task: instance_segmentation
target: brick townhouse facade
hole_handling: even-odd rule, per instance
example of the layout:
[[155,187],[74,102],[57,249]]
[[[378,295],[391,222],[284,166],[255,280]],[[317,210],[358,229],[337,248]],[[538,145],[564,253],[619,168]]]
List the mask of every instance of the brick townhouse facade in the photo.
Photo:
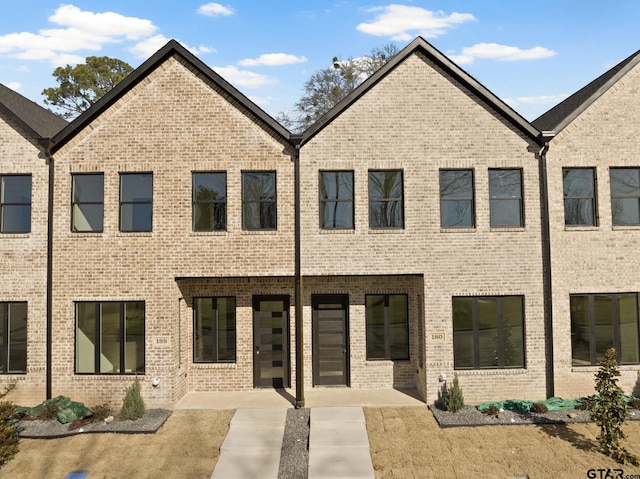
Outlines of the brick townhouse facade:
[[[431,45],[419,37],[300,136],[294,136],[174,40],[168,43],[106,96],[68,125],[5,87],[0,88],[0,189],[3,227],[30,211],[27,229],[0,232],[2,341],[2,384],[16,382],[15,402],[35,402],[61,394],[89,404],[119,400],[136,374],[142,382],[145,401],[152,406],[169,406],[192,391],[246,391],[256,388],[290,388],[301,405],[305,389],[320,387],[415,388],[426,403],[437,400],[446,378],[458,374],[467,402],[511,398],[541,399],[554,394],[570,397],[591,393],[594,365],[608,345],[618,346],[627,393],[638,387],[638,283],[635,236],[640,228],[640,156],[634,141],[633,105],[638,101],[636,58],[631,57],[531,124]],[[26,201],[11,192],[26,190],[27,176],[31,181]],[[27,127],[29,118],[38,118],[47,128]]]

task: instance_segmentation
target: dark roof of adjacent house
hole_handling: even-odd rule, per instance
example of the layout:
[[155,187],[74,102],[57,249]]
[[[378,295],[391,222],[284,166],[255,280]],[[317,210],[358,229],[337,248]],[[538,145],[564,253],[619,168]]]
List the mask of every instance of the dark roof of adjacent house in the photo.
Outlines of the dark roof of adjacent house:
[[552,131],[556,133],[562,130],[628,72],[640,62],[640,51],[637,51],[600,76],[584,87],[555,106],[532,122],[533,126],[542,131]]
[[71,139],[96,118],[170,57],[178,55],[200,74],[221,89],[238,108],[247,112],[256,122],[264,127],[282,141],[289,142],[290,138],[290,132],[204,63],[175,40],[171,40],[124,79],[114,88],[69,124],[53,138],[52,152],[57,150]]
[[55,114],[0,83],[0,107],[15,120],[19,123],[28,135],[35,139],[52,137],[67,125],[67,121]]
[[401,63],[416,52],[420,52],[432,61],[459,82],[503,118],[531,139],[540,141],[541,133],[525,119],[475,79],[429,43],[421,37],[418,37],[397,54],[393,58],[359,86],[328,112],[321,117],[302,134],[302,143],[307,142],[392,71]]

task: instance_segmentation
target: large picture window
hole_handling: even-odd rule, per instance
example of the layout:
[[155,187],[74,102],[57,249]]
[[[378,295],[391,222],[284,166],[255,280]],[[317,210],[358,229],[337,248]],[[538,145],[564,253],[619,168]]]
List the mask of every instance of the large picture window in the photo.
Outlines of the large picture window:
[[236,358],[236,302],[235,297],[205,297],[201,298],[194,298],[194,332],[193,336],[194,346],[194,363],[224,363],[235,362]]
[[597,226],[596,218],[595,171],[593,168],[563,168],[563,182],[565,225],[572,226]]
[[72,231],[77,232],[103,232],[104,205],[104,174],[74,174],[72,177]]
[[404,225],[403,202],[403,173],[399,170],[385,170],[383,171],[369,171],[369,220],[370,228],[376,229],[389,228],[403,229]]
[[5,176],[0,176],[0,233],[30,233],[31,227],[32,175],[7,175]]
[[226,172],[203,172],[192,174],[192,184],[193,188],[192,201],[193,231],[222,231],[226,230],[226,203],[227,199],[226,186]]
[[325,229],[354,229],[354,175],[352,171],[321,171],[319,177],[319,206],[320,228]]
[[122,173],[120,176],[120,231],[127,232],[147,232],[152,231],[153,189],[153,177],[152,173]]
[[612,225],[640,225],[640,168],[610,168],[610,181],[612,220]]
[[473,174],[473,170],[464,169],[466,170],[440,170],[439,175],[440,197],[441,227],[446,228],[470,228],[475,226],[474,197]]
[[407,295],[399,294],[381,294],[377,295],[366,295],[366,354],[367,360],[404,360],[409,359],[408,322],[408,302]]
[[265,172],[242,172],[242,224],[243,230],[274,230],[277,228],[276,175],[276,171],[269,171]]
[[76,302],[75,307],[76,320],[75,337],[75,373],[112,374],[132,374],[145,372],[145,303],[141,301],[134,302]]
[[497,297],[453,297],[453,325],[454,369],[478,369],[523,368],[525,364],[523,296],[499,296]]
[[26,373],[27,365],[27,302],[0,302],[0,373],[7,374]]
[[573,365],[597,365],[605,356],[606,351],[612,347],[616,349],[618,362],[622,364],[640,364],[640,356],[638,318],[638,294],[578,294],[570,296],[571,327],[572,361]]
[[524,227],[523,214],[522,187],[522,170],[518,169],[489,169],[490,218],[490,223],[491,227]]

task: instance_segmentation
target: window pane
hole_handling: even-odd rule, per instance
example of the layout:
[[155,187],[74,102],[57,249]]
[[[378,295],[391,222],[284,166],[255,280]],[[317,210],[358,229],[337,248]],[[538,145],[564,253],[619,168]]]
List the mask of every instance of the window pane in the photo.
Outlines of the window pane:
[[640,362],[640,357],[638,339],[638,315],[637,294],[625,294],[618,296],[618,300],[620,327],[620,337],[621,341],[620,354],[620,364],[636,364]]
[[223,203],[195,203],[193,207],[194,209],[194,231],[224,231],[226,228],[226,205]]
[[440,170],[440,195],[441,199],[473,199],[473,179],[472,170]]
[[32,177],[29,175],[14,175],[12,176],[4,176],[0,178],[2,180],[0,186],[0,203],[4,204],[13,203],[25,203],[30,204],[31,200]]
[[576,169],[563,169],[563,181],[564,197],[594,197],[594,173],[592,168],[578,168]]
[[100,351],[100,373],[120,373],[120,357],[121,339],[120,316],[120,303],[101,303],[100,308],[101,313],[100,322],[100,332],[101,336]]
[[407,296],[403,295],[391,295],[389,298],[389,333],[390,359],[397,360],[409,359],[408,329],[407,306]]
[[474,339],[472,313],[472,298],[453,298],[453,331],[454,353],[454,368],[459,369],[474,368]]
[[637,197],[640,196],[640,169],[636,168],[610,168],[610,181],[611,195],[616,197],[625,196],[633,196]]
[[587,296],[571,295],[570,300],[571,328],[572,346],[572,361],[573,365],[578,365],[591,364],[590,353],[590,337],[589,314],[589,300]]
[[193,173],[193,225],[194,231],[222,231],[226,229],[226,173],[221,172],[217,173]]
[[219,172],[221,173],[193,173],[193,197],[194,201],[219,201],[226,200],[226,173]]
[[499,170],[491,169],[489,172],[489,185],[490,197],[511,198],[521,198],[522,194],[521,171],[516,169]]
[[502,302],[503,335],[504,367],[524,367],[524,329],[523,306],[523,297],[503,297]]
[[572,169],[563,169],[563,190],[564,194],[565,224],[570,225],[595,225],[595,181],[594,170],[591,168],[576,168]]
[[143,173],[141,174],[123,174],[120,176],[121,180],[121,202],[152,202],[153,180],[152,182],[153,175],[150,173]]
[[275,187],[275,172],[245,172],[242,174],[243,180],[243,201],[260,201],[275,200],[275,196],[276,192]]
[[498,332],[497,321],[498,315],[497,302],[497,298],[478,298],[478,332],[479,368],[493,368],[498,367]]
[[384,318],[385,314],[384,295],[366,295],[366,337],[367,359],[385,359],[385,329]]
[[612,198],[612,220],[614,225],[636,225],[640,224],[640,200],[637,198]]
[[353,200],[353,172],[339,171],[341,172],[320,172],[320,199],[325,200],[333,200],[338,199],[349,200]]
[[226,298],[222,297],[217,299],[217,315],[218,319],[217,330],[218,342],[217,340],[218,355],[217,359],[221,362],[235,362],[236,344],[235,305],[235,298],[231,297]]
[[449,200],[445,201],[441,201],[441,227],[474,227],[473,214],[473,205],[471,201],[461,200],[456,201]]
[[121,205],[121,231],[129,232],[140,231],[152,231],[152,205],[143,203],[129,203]]
[[7,342],[8,350],[8,362],[7,373],[26,373],[27,367],[27,303],[10,303],[8,308],[9,316],[9,333]]
[[4,233],[26,233],[30,232],[31,218],[31,205],[3,205],[0,212],[2,217],[1,230]]
[[96,330],[95,303],[76,303],[76,373],[95,373],[95,356]]
[[370,200],[381,199],[396,199],[402,197],[402,171],[369,171],[369,196]]
[[81,174],[79,175],[73,175],[72,179],[73,183],[72,188],[72,201],[75,203],[103,203],[104,199],[104,174]]
[[194,333],[194,362],[211,362],[214,360],[213,353],[213,326],[214,322],[213,313],[213,298],[195,298]]
[[606,351],[614,346],[613,325],[613,301],[611,296],[605,295],[594,295],[594,304],[595,339],[596,351],[596,361],[599,362],[604,359]]
[[276,229],[276,185],[275,181],[276,177],[275,172],[242,172],[243,218],[243,229],[248,230]]
[[98,232],[103,230],[104,204],[73,204],[72,223],[72,229],[76,232]]
[[403,194],[402,177],[402,171],[369,171],[369,220],[371,228],[403,228],[403,209],[402,198]]
[[595,223],[594,219],[593,200],[591,199],[565,199],[564,203],[565,209],[565,224],[570,225],[594,225]]
[[474,227],[473,199],[473,174],[472,170],[440,170],[439,175],[440,189],[441,227]]
[[354,225],[353,218],[353,172],[337,171],[320,172],[319,199],[320,197],[320,227],[326,229],[352,229]]
[[352,202],[345,202],[327,201],[320,203],[320,227],[326,229],[351,229],[354,227],[353,214],[353,206]]
[[143,373],[145,369],[145,306],[143,302],[126,302],[125,307],[125,372],[130,373]]
[[501,199],[499,200],[490,200],[490,222],[491,226],[507,226],[518,227],[522,226],[521,213],[521,200],[509,200]]
[[251,203],[243,203],[243,229],[248,230],[276,229],[276,203],[266,202],[255,202]]
[[371,228],[403,228],[402,207],[402,203],[399,201],[384,201],[380,202],[371,200],[369,210],[369,219]]

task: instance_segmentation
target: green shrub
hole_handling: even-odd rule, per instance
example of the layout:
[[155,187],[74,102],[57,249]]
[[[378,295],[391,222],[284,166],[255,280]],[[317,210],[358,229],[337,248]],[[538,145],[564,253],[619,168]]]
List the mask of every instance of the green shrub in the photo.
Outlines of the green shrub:
[[539,403],[534,403],[531,408],[531,412],[536,413],[543,414],[548,412],[549,410],[546,404],[545,404],[541,402],[537,402]]
[[58,409],[58,405],[52,402],[44,405],[41,412],[39,416],[40,419],[49,420],[57,419]]
[[483,414],[489,416],[498,417],[500,413],[499,409],[495,404],[491,404],[491,405],[484,409],[482,411]]
[[139,419],[144,415],[145,407],[143,399],[141,395],[141,386],[137,377],[136,377],[133,384],[129,387],[126,390],[120,415],[121,418],[127,420],[135,420]]
[[629,405],[631,408],[640,410],[640,398],[634,397],[629,403]]
[[590,400],[592,405],[591,412],[591,418],[600,428],[600,433],[597,438],[602,451],[622,464],[630,463],[638,466],[638,458],[621,445],[624,436],[622,426],[627,418],[628,408],[623,391],[617,383],[617,378],[620,374],[617,363],[615,349],[611,348],[606,352],[605,357],[600,363],[600,367],[596,376],[595,388],[599,396],[597,400],[592,396]]
[[0,425],[0,467],[11,460],[17,453],[19,449],[19,436],[15,425],[16,413],[11,403],[3,399],[16,387],[14,383],[4,388],[4,390],[0,395]]
[[451,388],[447,388],[443,398],[443,406],[446,411],[452,412],[456,412],[460,410],[464,407],[464,400],[463,393],[458,380],[457,374],[454,374],[453,384]]
[[91,408],[93,415],[93,419],[96,421],[102,421],[112,415],[111,406],[109,402],[105,402],[105,403],[97,405]]

